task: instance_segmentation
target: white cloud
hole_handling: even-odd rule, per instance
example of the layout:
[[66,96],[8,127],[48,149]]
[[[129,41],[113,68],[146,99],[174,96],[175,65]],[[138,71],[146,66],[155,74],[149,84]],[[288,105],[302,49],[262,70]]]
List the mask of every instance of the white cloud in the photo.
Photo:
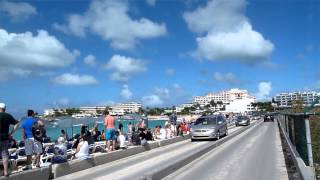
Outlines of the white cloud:
[[120,93],[121,97],[127,100],[133,99],[132,98],[133,94],[129,89],[128,85],[126,83],[125,85],[124,83],[123,88]]
[[196,39],[198,47],[192,54],[194,57],[201,59],[206,59],[211,61],[228,60],[237,60],[249,64],[256,64],[269,58],[274,48],[273,44],[268,40],[267,40],[258,32],[253,30],[252,26],[247,18],[244,14],[245,10],[246,2],[245,0],[236,0],[232,1],[222,0],[210,0],[205,7],[200,7],[192,12],[185,12],[183,16],[190,30],[200,34],[201,36]]
[[156,2],[156,0],[146,0],[148,5],[153,6],[155,6]]
[[84,59],[84,63],[90,66],[95,66],[96,64],[96,60],[94,56],[90,54],[91,55],[86,56]]
[[98,84],[98,82],[93,76],[87,75],[82,75],[66,73],[52,79],[52,82],[56,84],[65,85],[79,85],[77,86],[86,85],[93,85]]
[[0,11],[9,15],[13,21],[19,21],[28,19],[31,16],[37,14],[36,8],[33,6],[27,3],[21,2],[11,2],[4,0],[2,1],[0,1]]
[[113,55],[106,65],[106,69],[113,71],[110,77],[111,80],[120,81],[128,81],[133,75],[141,73],[146,71],[147,69],[146,63],[144,60],[138,59],[134,59],[132,58],[119,55]]
[[82,37],[86,36],[87,32],[91,32],[100,36],[107,41],[111,41],[111,46],[116,49],[133,49],[140,39],[145,39],[154,38],[165,35],[167,33],[166,26],[164,23],[159,24],[151,21],[143,17],[139,19],[135,19],[131,18],[128,14],[129,6],[127,1],[109,0],[99,0],[95,1],[92,1],[89,8],[83,15],[79,14],[74,14],[70,15],[68,20],[68,24],[66,25],[55,24],[56,29],[61,30],[64,32],[66,28],[72,33],[77,36]]
[[142,98],[143,105],[148,106],[170,106],[178,104],[187,101],[185,100],[189,100],[189,96],[185,91],[179,84],[175,83],[168,87],[158,87],[154,88],[152,93],[143,97]]
[[158,95],[152,94],[153,95],[145,96],[142,98],[142,102],[144,106],[159,106],[163,105],[164,102]]
[[40,73],[47,70],[51,68],[59,68],[67,66],[73,63],[80,52],[76,50],[72,52],[65,47],[62,43],[53,36],[49,35],[47,31],[39,30],[37,34],[34,35],[30,32],[20,33],[18,34],[14,33],[10,33],[3,29],[0,29],[0,74],[6,77],[1,77],[0,79],[8,79],[14,76],[23,76],[28,75],[34,73]]
[[269,95],[270,95],[271,90],[272,92],[272,83],[270,82],[260,82],[258,85],[258,92],[255,94],[258,100],[263,100],[270,99]]
[[155,94],[163,99],[168,99],[170,96],[170,92],[168,88],[155,88],[154,92]]
[[215,72],[213,76],[213,79],[217,81],[223,82],[231,84],[235,84],[239,82],[239,81],[233,73],[229,72],[225,74],[221,74],[220,72]]
[[53,23],[52,26],[52,28],[58,31],[68,34],[69,32],[68,27],[66,25],[57,23]]
[[165,73],[167,74],[165,75],[171,76],[175,75],[176,71],[174,69],[168,68],[169,69],[166,69]]

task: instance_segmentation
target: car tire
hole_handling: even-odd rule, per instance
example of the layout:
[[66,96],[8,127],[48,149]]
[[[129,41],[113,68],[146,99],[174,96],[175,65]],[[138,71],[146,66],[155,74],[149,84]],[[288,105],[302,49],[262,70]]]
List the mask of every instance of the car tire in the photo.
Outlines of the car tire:
[[216,140],[219,140],[220,138],[220,132],[218,130]]

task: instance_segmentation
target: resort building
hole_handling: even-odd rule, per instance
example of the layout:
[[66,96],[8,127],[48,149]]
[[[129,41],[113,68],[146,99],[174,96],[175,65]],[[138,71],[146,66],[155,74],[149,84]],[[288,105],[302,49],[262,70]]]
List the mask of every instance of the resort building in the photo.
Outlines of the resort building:
[[183,104],[179,105],[181,106],[176,106],[175,109],[176,112],[179,113],[185,108],[194,106],[193,105],[193,103],[185,103]]
[[[277,94],[274,98],[274,100],[278,105],[280,107],[291,107],[293,102],[294,101],[299,100],[303,100],[304,104],[304,106],[310,106],[320,95],[320,93],[319,92],[311,91],[308,91],[304,92],[295,92],[281,93]],[[316,106],[319,106],[320,104],[316,104]]]
[[65,114],[65,112],[66,114],[65,109],[45,109],[44,112],[44,114],[42,115],[47,116],[52,116],[56,114],[56,113]]
[[209,104],[212,100],[217,104],[214,108],[215,111],[221,110],[224,108],[226,112],[241,112],[250,111],[254,110],[254,109],[251,104],[252,103],[256,101],[256,97],[249,95],[249,94],[247,90],[234,89],[229,89],[231,90],[227,90],[221,91],[217,93],[210,93],[205,96],[196,96],[193,101],[194,104],[198,104],[202,107],[203,107]]
[[113,115],[124,115],[126,113],[138,113],[140,109],[141,107],[142,109],[142,105],[141,103],[133,102],[127,102],[129,103],[125,103],[117,104],[115,105],[110,107],[111,109],[110,114]]
[[54,109],[45,109],[44,112],[44,116],[49,116],[54,115],[55,112]]
[[92,114],[90,115],[103,114],[101,113],[105,110],[106,106],[83,106],[85,107],[80,107],[79,109],[82,114]]

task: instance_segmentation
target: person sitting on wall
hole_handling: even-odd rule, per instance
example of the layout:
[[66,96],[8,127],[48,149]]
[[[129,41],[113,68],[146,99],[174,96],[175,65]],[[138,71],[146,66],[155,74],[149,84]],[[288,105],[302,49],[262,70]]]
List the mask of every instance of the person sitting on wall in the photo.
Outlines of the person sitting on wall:
[[71,159],[77,158],[78,159],[85,159],[89,157],[89,150],[88,137],[85,135],[81,136],[80,137],[79,143],[76,149],[76,151],[72,158]]

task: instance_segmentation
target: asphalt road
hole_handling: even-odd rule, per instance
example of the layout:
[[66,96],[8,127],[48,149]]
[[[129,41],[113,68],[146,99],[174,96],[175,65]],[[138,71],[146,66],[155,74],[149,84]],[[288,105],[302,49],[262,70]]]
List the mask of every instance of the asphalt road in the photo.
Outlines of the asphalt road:
[[278,128],[276,123],[266,122],[237,136],[224,144],[212,150],[165,178],[165,179],[201,180],[255,180],[284,180],[288,179],[283,152],[282,150],[280,137]]
[[[214,144],[214,141],[207,141],[191,142],[189,139],[184,141],[180,142],[154,149],[132,156],[112,162],[85,170],[81,171],[58,178],[58,179],[75,180],[85,180],[92,179],[96,180],[109,179],[128,179],[132,180],[141,178],[141,176],[169,162],[174,160],[178,157],[187,156],[197,149],[207,144]],[[229,135],[236,131],[244,127],[234,127],[229,128]]]

